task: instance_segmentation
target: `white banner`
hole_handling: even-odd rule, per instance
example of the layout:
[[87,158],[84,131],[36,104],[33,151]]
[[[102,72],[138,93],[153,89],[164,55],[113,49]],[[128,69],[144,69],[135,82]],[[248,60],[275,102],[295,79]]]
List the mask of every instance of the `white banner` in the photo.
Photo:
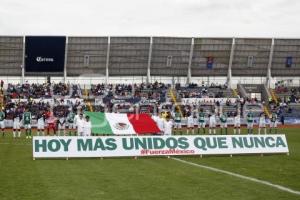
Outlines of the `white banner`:
[[198,103],[196,104],[201,103],[214,103],[218,101],[220,104],[224,104],[225,103],[229,100],[232,103],[234,103],[239,99],[235,98],[182,98],[181,101],[182,104],[193,104]]
[[236,154],[251,154],[274,153],[289,153],[288,146],[285,135],[275,135],[226,135],[196,136],[116,136],[84,137],[74,137],[70,136],[52,137],[37,136],[33,137],[33,158],[57,158],[80,157],[111,157],[134,156],[154,156],[177,155],[183,155]]

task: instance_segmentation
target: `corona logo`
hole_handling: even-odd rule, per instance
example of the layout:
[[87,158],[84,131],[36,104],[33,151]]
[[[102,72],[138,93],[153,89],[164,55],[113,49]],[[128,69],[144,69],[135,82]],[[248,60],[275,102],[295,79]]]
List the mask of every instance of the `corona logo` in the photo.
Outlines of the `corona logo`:
[[39,57],[41,56],[37,57],[36,56],[36,61],[39,62],[54,62],[54,59],[52,58]]

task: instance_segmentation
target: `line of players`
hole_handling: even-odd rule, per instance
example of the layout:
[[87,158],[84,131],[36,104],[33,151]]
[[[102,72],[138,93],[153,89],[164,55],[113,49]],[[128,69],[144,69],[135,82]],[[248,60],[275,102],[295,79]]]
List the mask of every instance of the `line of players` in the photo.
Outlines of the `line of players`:
[[[52,112],[41,112],[37,114],[37,136],[45,136],[45,129],[47,129],[47,135],[50,135],[50,131],[53,130],[53,135],[66,136],[64,135],[91,136],[92,126],[91,122],[88,115],[84,117],[82,112],[75,114],[77,112],[70,109],[67,117],[62,116],[58,117],[58,118],[54,116]],[[15,112],[13,118],[13,138],[21,137],[21,128],[22,124],[25,131],[26,139],[30,139],[32,136],[32,115],[30,111],[26,107],[25,112],[21,113]],[[2,133],[3,138],[5,134],[5,122],[4,124],[5,117],[5,113],[0,107],[0,126]],[[69,132],[66,135],[66,129]]]
[[[189,113],[184,121],[187,123],[183,124],[183,120],[182,115],[178,110],[172,114],[167,114],[164,116],[159,117],[158,115],[154,115],[153,119],[157,124],[158,128],[162,131],[161,134],[167,135],[178,134],[182,135],[184,133],[183,126],[187,127],[186,128],[185,134],[202,134],[206,134],[206,123],[208,123],[208,134],[216,134],[217,122],[216,118],[216,114],[213,112],[207,115],[201,108],[198,115]],[[220,123],[219,125],[220,129],[220,134],[228,134],[228,117],[225,111],[219,115]],[[254,115],[251,108],[246,116],[247,130],[247,134],[254,134],[253,130],[254,122]],[[258,134],[261,134],[262,129],[264,134],[267,134],[267,130],[266,115],[263,113],[261,113],[258,122]],[[233,134],[241,134],[241,120],[240,113],[236,113],[234,117],[233,126]],[[270,118],[269,129],[269,133],[277,133],[277,124],[278,118],[277,113],[273,112]]]

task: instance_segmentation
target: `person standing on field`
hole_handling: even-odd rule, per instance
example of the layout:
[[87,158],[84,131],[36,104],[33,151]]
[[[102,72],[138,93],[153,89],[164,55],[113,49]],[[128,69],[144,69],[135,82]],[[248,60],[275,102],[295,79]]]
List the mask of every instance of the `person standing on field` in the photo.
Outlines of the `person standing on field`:
[[84,134],[82,135],[87,136],[91,136],[92,130],[92,125],[90,119],[90,117],[88,116],[86,116],[83,124],[83,132]]
[[250,108],[248,113],[247,116],[247,128],[248,134],[253,134],[253,130],[254,116],[252,112],[252,109]]
[[0,127],[2,131],[2,135],[4,138],[5,132],[5,111],[4,113],[2,106],[0,109]]
[[198,134],[202,133],[201,132],[201,127],[203,130],[203,134],[205,134],[205,124],[206,126],[205,121],[205,114],[203,110],[203,108],[201,108],[198,116]]
[[276,135],[277,133],[277,121],[278,117],[276,113],[277,112],[272,112],[270,122],[270,127],[269,132],[271,135],[272,131],[273,130],[274,130]]
[[261,132],[261,129],[264,129],[264,133],[265,135],[267,131],[266,128],[266,120],[264,112],[263,114],[262,112],[259,119],[259,123],[258,134],[262,133]]
[[31,121],[32,123],[32,115],[28,108],[26,108],[25,112],[23,114],[23,123],[25,131],[26,139],[30,139],[32,136]]

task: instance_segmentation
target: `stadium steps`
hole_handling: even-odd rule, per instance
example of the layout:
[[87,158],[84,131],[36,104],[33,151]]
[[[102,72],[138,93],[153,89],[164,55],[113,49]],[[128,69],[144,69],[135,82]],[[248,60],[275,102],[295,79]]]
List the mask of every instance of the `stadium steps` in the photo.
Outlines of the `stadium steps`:
[[269,118],[271,115],[269,109],[266,105],[263,106],[264,112]]
[[274,89],[270,89],[271,94],[272,98],[275,102],[277,105],[278,103],[278,98],[276,94],[275,93]]

